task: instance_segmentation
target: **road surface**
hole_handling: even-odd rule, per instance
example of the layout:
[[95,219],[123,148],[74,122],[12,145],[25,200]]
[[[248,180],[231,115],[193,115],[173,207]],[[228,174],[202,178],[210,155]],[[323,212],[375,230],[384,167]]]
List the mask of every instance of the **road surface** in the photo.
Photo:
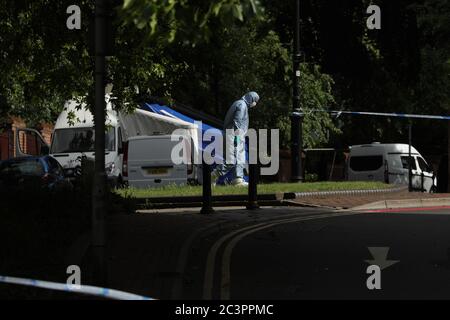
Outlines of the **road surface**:
[[[269,222],[227,230],[194,246],[190,264],[186,272],[186,279],[183,291],[183,298],[225,299],[450,299],[450,211],[446,209],[425,211],[412,209],[399,212],[382,212],[359,214],[348,212],[315,211],[311,214],[304,208],[305,214],[300,217]],[[366,269],[372,264],[381,267],[379,275]],[[203,267],[198,261],[205,261]]]

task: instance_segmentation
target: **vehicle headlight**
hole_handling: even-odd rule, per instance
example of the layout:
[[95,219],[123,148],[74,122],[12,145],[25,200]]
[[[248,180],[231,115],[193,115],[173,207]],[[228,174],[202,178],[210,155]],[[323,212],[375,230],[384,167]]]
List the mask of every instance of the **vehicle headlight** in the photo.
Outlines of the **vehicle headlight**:
[[115,169],[115,165],[114,162],[109,162],[111,163],[106,164],[105,169],[107,174],[110,175],[112,174]]

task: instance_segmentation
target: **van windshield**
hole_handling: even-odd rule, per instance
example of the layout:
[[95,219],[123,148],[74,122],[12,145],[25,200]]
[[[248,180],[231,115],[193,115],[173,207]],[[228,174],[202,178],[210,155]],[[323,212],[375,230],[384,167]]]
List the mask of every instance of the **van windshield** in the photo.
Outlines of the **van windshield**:
[[424,172],[432,173],[430,172],[434,171],[432,169],[426,162],[423,158],[419,157],[417,158],[420,169]]
[[[52,142],[51,153],[60,153],[83,152],[94,152],[94,128],[70,128],[68,129],[59,129],[55,130]],[[115,151],[115,133],[114,128],[109,128],[105,136],[105,151]]]

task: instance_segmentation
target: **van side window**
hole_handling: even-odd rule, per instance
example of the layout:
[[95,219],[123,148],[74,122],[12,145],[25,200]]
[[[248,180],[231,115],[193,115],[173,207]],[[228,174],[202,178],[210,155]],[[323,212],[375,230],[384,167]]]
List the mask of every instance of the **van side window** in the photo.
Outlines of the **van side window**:
[[375,156],[352,156],[350,159],[350,168],[354,171],[373,171],[377,170],[381,168],[383,164],[383,159],[382,155],[377,155]]
[[[401,156],[402,167],[405,169],[409,169],[408,162],[408,156]],[[416,163],[413,157],[411,157],[411,164],[412,170],[417,170]]]
[[114,127],[110,127],[105,134],[105,150],[111,151],[115,151],[115,142],[116,136],[115,129]]

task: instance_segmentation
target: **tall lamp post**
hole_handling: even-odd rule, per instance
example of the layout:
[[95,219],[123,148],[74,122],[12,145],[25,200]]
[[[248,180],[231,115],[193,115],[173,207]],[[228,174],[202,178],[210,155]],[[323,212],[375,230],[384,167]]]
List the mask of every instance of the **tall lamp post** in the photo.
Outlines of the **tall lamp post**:
[[296,0],[296,8],[295,12],[296,16],[295,21],[293,47],[293,108],[291,116],[291,170],[292,174],[291,179],[294,182],[303,182],[304,178],[303,176],[302,153],[303,142],[302,127],[303,115],[300,109],[300,92],[299,88],[300,72],[300,63],[301,59],[300,48],[300,0]]
[[95,164],[94,181],[92,199],[92,242],[93,264],[93,277],[97,285],[106,286],[107,282],[107,267],[105,254],[106,238],[105,222],[106,210],[105,206],[106,188],[105,155],[105,109],[106,105],[105,98],[106,68],[107,26],[108,0],[95,0],[95,40],[94,44],[95,52],[95,105],[94,112],[95,134]]

